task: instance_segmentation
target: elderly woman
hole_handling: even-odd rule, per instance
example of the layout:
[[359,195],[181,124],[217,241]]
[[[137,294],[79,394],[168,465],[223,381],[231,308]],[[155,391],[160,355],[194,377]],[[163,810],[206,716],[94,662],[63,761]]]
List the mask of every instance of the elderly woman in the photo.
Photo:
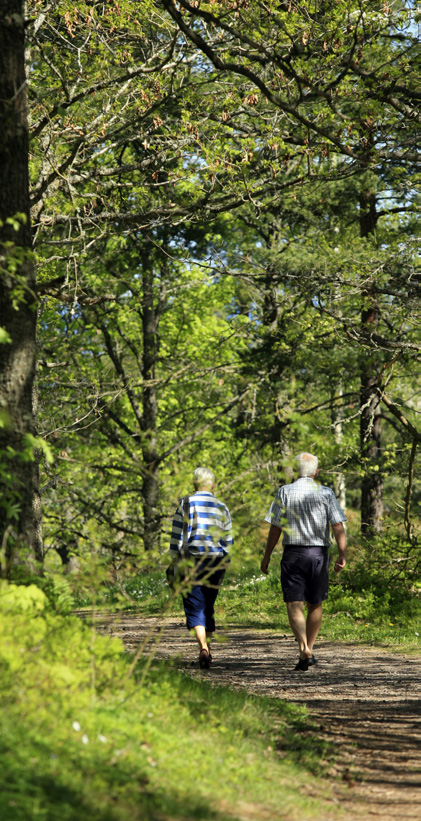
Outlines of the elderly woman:
[[212,659],[208,643],[215,629],[214,608],[216,599],[229,559],[229,550],[233,543],[231,531],[231,518],[227,506],[213,495],[215,477],[212,471],[204,467],[199,467],[193,473],[194,493],[180,503],[174,515],[170,546],[170,552],[174,560],[181,556],[183,545],[183,521],[185,517],[184,540],[184,549],[189,558],[195,559],[190,583],[191,587],[183,593],[183,600],[187,629],[194,630],[199,647],[199,667],[208,670]]

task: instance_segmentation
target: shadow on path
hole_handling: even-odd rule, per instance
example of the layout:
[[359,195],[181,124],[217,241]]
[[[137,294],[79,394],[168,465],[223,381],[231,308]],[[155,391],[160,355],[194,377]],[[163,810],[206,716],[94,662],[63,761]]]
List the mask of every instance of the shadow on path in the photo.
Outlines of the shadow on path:
[[210,671],[200,671],[197,666],[196,644],[187,633],[181,619],[168,619],[162,631],[159,620],[128,615],[104,617],[99,617],[99,630],[121,637],[129,651],[154,651],[157,658],[176,658],[176,664],[194,677],[207,676],[214,683],[307,705],[321,738],[334,743],[337,748],[337,761],[327,772],[334,780],[334,793],[348,819],[392,821],[399,819],[421,819],[421,672],[419,659],[355,645],[336,645],[321,640],[317,647],[318,664],[305,673],[295,672],[294,666],[298,657],[297,646],[292,636],[229,625],[221,634],[221,641],[212,645],[213,664]]

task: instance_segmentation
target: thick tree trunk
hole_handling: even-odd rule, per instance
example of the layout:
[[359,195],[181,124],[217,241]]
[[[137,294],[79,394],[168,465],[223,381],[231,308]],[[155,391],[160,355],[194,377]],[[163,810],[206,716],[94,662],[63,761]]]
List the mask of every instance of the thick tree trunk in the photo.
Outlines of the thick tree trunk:
[[154,304],[153,272],[147,262],[143,272],[143,295],[142,310],[143,344],[142,372],[143,378],[143,419],[142,452],[145,471],[142,488],[142,495],[144,522],[144,547],[148,550],[159,546],[160,538],[160,522],[158,510],[159,499],[157,433],[157,400],[155,380],[155,369],[157,353],[157,321]]
[[2,467],[0,475],[0,544],[9,562],[27,563],[28,558],[42,561],[42,541],[37,462],[24,460],[23,453],[29,442],[24,437],[34,433],[34,393],[36,350],[37,301],[34,293],[35,271],[31,252],[32,246],[29,206],[28,137],[23,3],[18,0],[0,0],[0,120],[2,124],[0,134],[0,327],[6,331],[9,340],[0,344],[0,459]]
[[[375,357],[366,355],[361,362],[360,370],[361,374],[360,395],[360,441],[361,457],[365,472],[361,483],[361,532],[367,536],[374,532],[380,532],[382,528],[383,508],[383,482],[381,470],[381,433],[380,402],[377,390],[378,386],[378,369]],[[375,231],[377,218],[375,193],[368,193],[360,196],[360,231],[361,237],[366,237]],[[375,293],[368,295],[370,302],[366,304],[362,312],[361,319],[363,327],[374,331],[378,323],[378,312]]]

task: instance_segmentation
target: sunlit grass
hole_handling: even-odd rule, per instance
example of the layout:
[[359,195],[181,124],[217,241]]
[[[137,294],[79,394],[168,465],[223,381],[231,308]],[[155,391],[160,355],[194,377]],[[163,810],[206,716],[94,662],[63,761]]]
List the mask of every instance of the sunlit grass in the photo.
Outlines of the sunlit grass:
[[[332,573],[331,585],[328,599],[325,603],[321,636],[328,640],[374,644],[412,652],[420,648],[420,600],[418,595],[409,591],[401,584],[392,589],[375,576],[357,579],[352,568],[339,577]],[[264,628],[288,632],[289,628],[280,582],[280,559],[278,555],[271,563],[269,577],[261,573],[257,560],[234,561],[228,569],[217,600],[216,608],[219,625],[236,624],[259,629]],[[116,590],[108,589],[103,603],[129,610],[133,609],[147,616],[162,614],[173,615],[183,615],[181,597],[173,594],[167,586],[163,567],[126,580],[123,587],[128,598],[121,598]]]
[[[326,640],[373,644],[411,652],[419,650],[420,616],[420,592],[410,570],[411,565],[396,563],[398,537],[396,533],[373,544],[362,546],[356,535],[350,536],[349,560],[346,569],[338,576],[332,570],[329,597],[324,606],[324,615],[321,634]],[[237,542],[217,600],[216,609],[219,626],[236,624],[259,629],[264,628],[288,632],[289,628],[280,582],[280,567],[281,549],[277,548],[272,558],[268,577],[259,571],[265,535],[258,532],[256,538]],[[77,593],[77,606],[91,607],[95,597],[98,606],[135,612],[147,616],[184,615],[180,595],[174,595],[166,583],[165,568],[169,561],[166,554],[148,558],[148,564],[141,572],[137,569],[123,575],[117,584],[104,578],[103,585],[87,588],[85,594]]]
[[[141,660],[129,677],[130,662],[120,641],[98,635],[82,620],[50,612],[38,591],[31,611],[28,593],[15,589],[12,605],[6,601],[2,587],[3,629],[0,640],[2,723],[0,785],[0,817],[6,821],[128,821],[205,818],[215,821],[242,818],[241,807],[246,800],[251,817],[292,821],[336,814],[324,803],[331,787],[322,778],[321,758],[327,767],[334,750],[318,737],[317,728],[311,725],[305,707],[212,685],[205,677],[196,679],[168,665]],[[306,788],[311,778],[311,796]]]

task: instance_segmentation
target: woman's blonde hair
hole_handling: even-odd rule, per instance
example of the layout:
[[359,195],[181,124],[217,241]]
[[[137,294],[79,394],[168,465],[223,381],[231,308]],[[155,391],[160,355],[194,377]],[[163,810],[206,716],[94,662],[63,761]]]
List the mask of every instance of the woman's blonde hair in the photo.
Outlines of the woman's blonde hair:
[[214,485],[215,481],[215,477],[212,471],[205,467],[199,467],[194,470],[193,475],[193,483],[195,487],[206,488],[210,488]]

